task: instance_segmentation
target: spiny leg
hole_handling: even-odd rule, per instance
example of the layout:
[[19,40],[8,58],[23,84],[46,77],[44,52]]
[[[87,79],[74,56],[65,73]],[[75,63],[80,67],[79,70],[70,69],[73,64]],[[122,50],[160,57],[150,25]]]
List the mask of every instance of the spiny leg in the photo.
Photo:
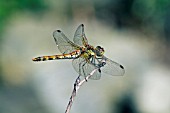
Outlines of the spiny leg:
[[[98,68],[99,73],[101,73],[101,69],[100,68],[102,67],[101,65],[103,64],[101,64],[101,61],[99,61],[100,58],[99,59],[95,57],[92,57],[90,62],[95,66]],[[99,64],[96,64],[96,60],[98,61]],[[95,60],[95,59],[97,59]]]
[[83,73],[85,77],[86,83],[87,81],[85,73],[84,67],[87,62],[84,62],[84,64],[82,66]]
[[92,57],[90,62],[94,65],[96,65],[95,62],[95,61],[94,57]]
[[80,77],[82,73],[81,72],[81,67],[83,66],[81,66],[83,63],[84,62],[80,62],[79,65],[79,75]]

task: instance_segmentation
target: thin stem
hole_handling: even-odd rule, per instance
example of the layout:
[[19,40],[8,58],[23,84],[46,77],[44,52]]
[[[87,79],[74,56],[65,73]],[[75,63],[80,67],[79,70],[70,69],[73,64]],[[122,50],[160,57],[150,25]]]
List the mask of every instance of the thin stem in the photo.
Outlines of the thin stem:
[[75,98],[78,91],[78,90],[82,84],[88,80],[98,69],[98,68],[95,69],[87,76],[82,80],[81,80],[79,75],[74,84],[74,86],[71,97],[70,98],[68,105],[67,105],[65,113],[69,113],[74,100],[74,98]]

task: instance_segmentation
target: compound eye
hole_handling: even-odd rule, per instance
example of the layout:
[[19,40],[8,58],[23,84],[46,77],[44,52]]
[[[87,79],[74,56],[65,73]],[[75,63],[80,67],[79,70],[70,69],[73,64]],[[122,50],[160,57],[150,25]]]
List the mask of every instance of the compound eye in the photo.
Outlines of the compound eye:
[[104,49],[102,47],[100,50],[101,55],[105,54],[104,53]]
[[96,52],[97,56],[102,56],[104,54],[104,50],[101,46],[97,46],[96,48]]
[[101,46],[97,46],[96,48],[101,49]]

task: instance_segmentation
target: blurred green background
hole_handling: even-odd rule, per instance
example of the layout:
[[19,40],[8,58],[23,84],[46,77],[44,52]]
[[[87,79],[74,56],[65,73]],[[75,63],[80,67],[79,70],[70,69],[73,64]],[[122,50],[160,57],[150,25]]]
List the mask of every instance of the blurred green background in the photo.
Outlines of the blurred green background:
[[34,63],[31,59],[36,56],[60,54],[52,36],[53,30],[60,29],[72,40],[75,31],[79,24],[85,24],[85,32],[90,44],[95,46],[100,45],[105,48],[105,56],[121,64],[125,67],[126,72],[124,76],[108,76],[103,73],[100,81],[90,80],[81,87],[71,109],[71,113],[130,113],[170,113],[170,57],[170,7],[170,0],[85,0],[47,0],[0,0],[0,51],[1,55],[0,62],[0,113],[59,113],[64,112],[72,91],[74,81],[78,75],[74,70],[70,60],[54,61]]

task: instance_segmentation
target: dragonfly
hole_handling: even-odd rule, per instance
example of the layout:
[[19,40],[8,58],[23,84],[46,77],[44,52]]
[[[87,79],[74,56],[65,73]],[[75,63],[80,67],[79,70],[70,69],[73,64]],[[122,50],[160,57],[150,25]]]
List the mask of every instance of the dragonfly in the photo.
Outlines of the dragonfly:
[[105,73],[114,76],[120,76],[124,75],[125,71],[124,67],[118,63],[113,61],[106,57],[104,55],[105,49],[100,46],[95,47],[89,44],[85,34],[84,27],[84,25],[82,24],[80,25],[79,25],[74,35],[73,41],[72,41],[66,37],[66,36],[61,30],[57,30],[53,32],[53,36],[56,44],[59,50],[62,54],[58,55],[44,56],[37,57],[32,59],[34,61],[40,61],[55,60],[68,59],[72,59],[72,64],[75,70],[79,75],[79,76],[83,76],[85,77],[89,75],[93,70],[97,68],[97,70],[90,78],[90,79],[97,80],[101,78],[101,73]]

